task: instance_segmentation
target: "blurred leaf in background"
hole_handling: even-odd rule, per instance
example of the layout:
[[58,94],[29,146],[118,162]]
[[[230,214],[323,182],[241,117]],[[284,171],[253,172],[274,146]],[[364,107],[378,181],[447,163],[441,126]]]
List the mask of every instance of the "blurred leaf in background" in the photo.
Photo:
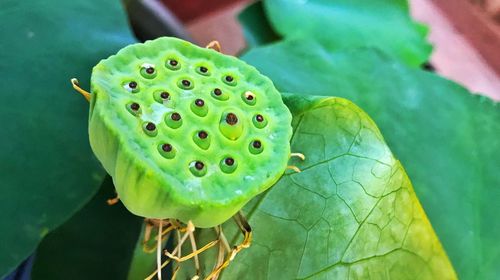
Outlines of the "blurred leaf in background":
[[95,194],[104,176],[104,172],[90,151],[87,132],[88,102],[72,90],[69,80],[73,77],[79,78],[84,88],[88,88],[92,67],[101,59],[113,54],[122,47],[133,42],[119,1],[89,1],[83,0],[21,1],[5,0],[1,2],[0,17],[0,62],[0,72],[2,76],[2,99],[4,103],[0,112],[3,127],[0,131],[0,180],[1,184],[0,213],[0,277],[13,269],[33,252],[39,242],[47,233],[67,220]]
[[459,276],[464,279],[491,279],[500,274],[500,249],[497,238],[500,234],[500,220],[496,216],[500,209],[500,177],[497,170],[500,165],[500,106],[486,97],[473,95],[459,85],[422,70],[409,68],[372,49],[362,49],[333,52],[319,43],[303,41],[284,41],[270,46],[251,49],[243,58],[273,80],[279,90],[301,92],[313,95],[338,96],[351,100],[367,112],[379,126],[389,146],[408,172],[420,200],[448,254]]
[[[328,51],[344,50],[359,47],[375,47],[383,51],[387,54],[409,65],[419,67],[428,60],[433,48],[426,40],[428,31],[427,27],[414,21],[409,14],[408,1],[404,0],[307,0],[267,0],[263,2],[267,17],[275,31],[286,38],[300,38],[304,40],[319,40],[326,46]],[[258,33],[266,35],[270,32],[263,29]],[[255,17],[259,17],[258,9],[253,9]],[[253,39],[258,35],[246,37]]]

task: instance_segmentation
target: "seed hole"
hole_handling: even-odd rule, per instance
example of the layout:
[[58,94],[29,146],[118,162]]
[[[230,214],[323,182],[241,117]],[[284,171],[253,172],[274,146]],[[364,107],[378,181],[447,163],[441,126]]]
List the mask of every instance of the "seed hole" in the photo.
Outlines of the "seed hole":
[[238,121],[238,120],[237,116],[233,113],[228,113],[226,116],[226,122],[230,125],[235,125]]
[[195,101],[195,105],[199,107],[203,107],[204,105],[204,101],[201,99],[196,99]]
[[208,113],[208,109],[206,105],[205,107],[205,103],[203,99],[196,99],[190,106],[192,112],[196,114],[196,115],[200,117],[205,117]]
[[139,104],[134,102],[126,105],[126,109],[133,115],[136,116],[140,115],[141,111],[141,108]]
[[247,91],[242,94],[242,98],[245,103],[249,105],[254,105],[256,102],[256,97],[254,93],[250,91]]
[[262,146],[260,141],[258,140],[254,140],[252,145],[254,146],[252,147],[259,149],[257,148],[261,148],[261,146]]
[[222,114],[220,118],[219,125],[219,131],[228,139],[233,141],[238,139],[243,133],[244,123],[238,120],[238,118],[236,114],[230,111],[227,111]]
[[206,174],[207,170],[207,169],[204,163],[198,160],[197,160],[190,163],[189,168],[192,174],[198,177],[200,177]]
[[178,65],[178,61],[174,59],[170,59],[169,61],[169,65],[173,66],[177,66]]
[[172,151],[172,147],[171,144],[166,143],[161,146],[163,151],[167,152],[171,152]]
[[153,92],[153,97],[156,102],[166,105],[166,102],[170,101],[172,99],[172,95],[167,91],[163,90],[157,90]]
[[160,97],[165,100],[169,98],[170,96],[170,94],[169,93],[164,91],[165,92],[161,92]]
[[237,83],[236,78],[234,76],[230,75],[227,75],[223,76],[221,80],[226,84],[230,86],[235,86]]
[[252,121],[255,127],[260,128],[264,128],[267,124],[267,119],[265,119],[261,114],[257,114],[253,117]]
[[180,114],[178,113],[172,113],[171,118],[173,121],[179,121],[181,118]]
[[168,127],[175,129],[176,129],[183,125],[182,124],[183,122],[180,114],[176,112],[174,112],[167,114],[165,117],[165,121]]
[[187,78],[183,78],[177,82],[178,87],[186,90],[191,89],[193,88],[194,84],[192,81]]
[[148,122],[146,126],[146,129],[149,131],[154,131],[156,129],[156,125],[154,123],[150,122]]
[[164,157],[168,159],[171,159],[175,157],[176,153],[176,151],[172,145],[168,143],[163,143],[158,146],[158,150],[160,154]]
[[204,150],[206,150],[210,147],[211,141],[211,140],[207,132],[203,130],[201,130],[199,131],[193,135],[193,140],[195,144],[199,147]]
[[177,59],[171,58],[167,60],[166,67],[172,70],[176,70],[180,69],[180,64]]
[[208,136],[207,132],[203,131],[199,131],[198,133],[198,137],[202,139],[206,139]]
[[253,154],[260,154],[263,150],[263,146],[260,140],[254,140],[250,143],[249,148],[250,152]]
[[218,100],[223,101],[227,100],[229,97],[229,95],[222,92],[223,91],[219,88],[215,88],[211,93],[212,97],[213,97]]
[[205,67],[202,66],[199,68],[200,72],[205,73],[209,72],[207,71],[209,70]]
[[134,81],[132,81],[125,83],[123,86],[126,90],[133,93],[137,93],[139,91],[139,87],[138,83]]
[[227,156],[229,157],[226,157],[222,160],[220,161],[219,165],[221,169],[224,173],[232,173],[236,170],[237,166],[237,164],[234,158]]
[[130,108],[134,111],[138,111],[140,109],[140,105],[137,103],[132,103],[130,106]]
[[229,166],[232,166],[234,163],[234,159],[229,157],[225,159],[225,164]]
[[157,132],[156,126],[155,124],[151,122],[148,122],[143,124],[143,129],[145,133],[149,136],[156,136],[158,131]]
[[155,77],[156,77],[156,71],[153,64],[146,63],[142,65],[140,71],[141,76],[147,79],[151,79]]
[[195,168],[198,170],[202,170],[204,167],[204,163],[200,161],[196,161],[195,164]]

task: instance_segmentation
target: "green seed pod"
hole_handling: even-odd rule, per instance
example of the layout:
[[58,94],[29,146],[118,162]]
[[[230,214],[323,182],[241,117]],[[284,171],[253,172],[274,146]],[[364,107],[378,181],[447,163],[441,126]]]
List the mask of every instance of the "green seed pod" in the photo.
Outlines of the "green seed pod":
[[91,84],[92,93],[90,103],[89,132],[91,147],[107,171],[113,178],[118,195],[126,207],[134,214],[148,218],[163,219],[178,219],[184,222],[191,220],[196,227],[212,227],[224,222],[244,206],[248,201],[274,184],[284,174],[290,154],[291,115],[271,81],[252,67],[234,57],[224,55],[210,49],[201,48],[179,39],[165,37],[141,44],[135,44],[127,47],[96,65],[93,70]]

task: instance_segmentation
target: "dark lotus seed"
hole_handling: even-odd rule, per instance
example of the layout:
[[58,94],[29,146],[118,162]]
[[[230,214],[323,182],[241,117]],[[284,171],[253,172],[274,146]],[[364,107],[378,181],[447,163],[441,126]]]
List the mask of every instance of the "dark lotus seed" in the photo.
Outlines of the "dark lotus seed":
[[154,123],[150,122],[146,125],[146,129],[149,131],[154,131],[156,129],[156,125]]
[[198,132],[198,137],[202,139],[206,139],[208,136],[207,132],[203,131],[199,131],[201,132]]
[[258,140],[254,140],[252,144],[254,148],[258,149],[261,148],[261,142]]
[[202,170],[204,168],[204,164],[202,162],[198,161],[196,161],[195,164],[195,168],[198,170]]
[[168,152],[172,151],[172,146],[169,144],[163,144],[162,146],[162,150],[166,152]]
[[150,67],[146,68],[146,73],[151,74],[153,74],[155,70],[154,69],[153,67]]
[[251,94],[248,94],[246,97],[247,100],[253,100],[254,98],[255,97]]
[[180,114],[176,113],[172,113],[171,118],[171,119],[175,121],[179,121],[181,118]]
[[233,113],[228,113],[226,117],[226,122],[230,125],[235,125],[238,121],[238,120],[237,116]]
[[199,68],[200,72],[205,73],[209,70],[205,67],[203,66],[202,66]]
[[178,64],[178,63],[175,59],[171,59],[169,62],[170,65],[173,66],[177,66]]
[[219,96],[223,93],[222,92],[219,88],[215,88],[214,90],[214,94],[217,96]]
[[205,106],[204,105],[204,101],[201,99],[196,99],[195,101],[195,105],[199,107]]
[[264,117],[262,115],[258,114],[257,116],[256,114],[256,120],[259,122],[263,122],[264,121]]
[[162,92],[160,95],[161,98],[164,99],[168,99],[169,97],[169,93],[167,92]]
[[232,166],[234,163],[234,159],[229,157],[225,159],[225,164],[229,166]]
[[187,80],[182,80],[182,85],[186,87],[189,87],[191,84],[191,82]]
[[228,75],[228,76],[225,77],[225,80],[228,82],[232,82],[234,78],[233,77]]
[[131,109],[135,111],[139,110],[140,106],[138,103],[132,103],[130,106]]
[[135,89],[137,87],[137,83],[133,81],[128,84],[131,89]]

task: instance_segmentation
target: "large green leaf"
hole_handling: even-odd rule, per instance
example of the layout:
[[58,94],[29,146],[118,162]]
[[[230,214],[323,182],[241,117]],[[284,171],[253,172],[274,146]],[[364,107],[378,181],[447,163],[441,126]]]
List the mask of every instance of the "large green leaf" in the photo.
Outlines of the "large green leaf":
[[2,0],[0,6],[0,72],[2,76],[2,100],[6,101],[0,112],[3,127],[0,131],[0,178],[1,190],[0,217],[0,277],[12,269],[32,252],[43,236],[69,218],[91,198],[102,181],[104,173],[90,151],[87,133],[88,103],[72,90],[68,79],[78,77],[84,87],[88,87],[91,69],[93,65],[132,41],[119,1],[96,1],[76,0],[26,1]]
[[103,183],[99,192],[86,206],[63,225],[46,236],[38,248],[32,274],[33,280],[58,279],[72,279],[76,280],[101,279],[125,279],[127,274],[135,244],[141,227],[142,219],[131,214],[121,203],[111,206],[107,205],[106,200],[114,196],[115,192],[111,177],[107,176]]
[[316,95],[336,95],[350,99],[364,109],[378,124],[390,147],[406,168],[418,195],[459,276],[464,279],[493,279],[500,274],[500,247],[497,240],[500,235],[500,220],[496,216],[500,211],[500,177],[498,171],[500,164],[500,110],[499,105],[484,97],[472,95],[461,86],[430,73],[415,69],[410,69],[373,50],[367,49],[333,53],[321,45],[311,42],[286,41],[279,44],[253,50],[243,57],[272,79],[279,90],[303,92]]
[[[416,23],[410,18],[407,0],[307,0],[265,0],[264,4],[270,21],[277,32],[287,38],[299,38],[320,40],[326,44],[330,50],[350,49],[355,47],[368,46],[376,47],[412,66],[419,66],[428,60],[432,48],[426,40],[427,28],[420,24]],[[254,29],[248,29],[257,33],[268,33]],[[253,39],[259,35],[248,36]]]
[[[373,121],[353,103],[341,98],[318,98],[295,95],[285,95],[285,101],[293,113],[294,134],[291,142],[293,151],[305,153],[305,162],[292,161],[302,169],[302,173],[289,173],[267,192],[255,198],[244,210],[253,228],[254,238],[252,246],[241,253],[222,275],[222,279],[376,279],[452,279],[456,277],[452,268],[417,199],[407,175],[399,162],[394,158]],[[227,236],[234,242],[239,235],[229,221],[225,226]],[[213,267],[214,255],[207,254],[203,257],[205,272]],[[199,238],[205,241],[214,237],[213,231],[203,230]]]

